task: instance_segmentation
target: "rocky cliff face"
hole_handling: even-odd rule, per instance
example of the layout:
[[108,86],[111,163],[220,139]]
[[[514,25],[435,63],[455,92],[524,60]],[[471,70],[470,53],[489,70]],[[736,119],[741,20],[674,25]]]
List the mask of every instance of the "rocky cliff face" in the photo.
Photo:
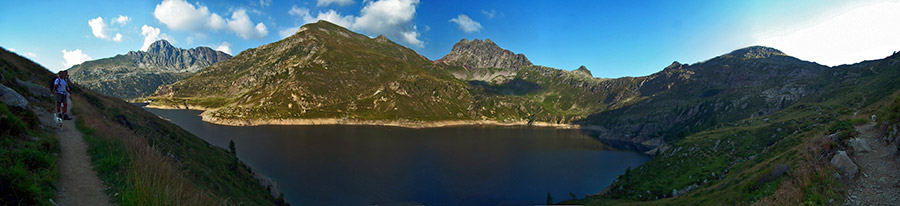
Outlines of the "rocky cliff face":
[[127,55],[133,64],[141,68],[151,68],[169,71],[186,72],[196,72],[217,62],[231,58],[231,56],[223,52],[214,50],[207,47],[199,47],[191,49],[183,49],[175,47],[165,40],[160,40],[150,45],[146,52],[140,51],[130,51]]
[[581,66],[575,70],[572,71],[573,73],[581,75],[588,77],[593,77],[592,73],[584,66],[583,65]]
[[217,62],[231,58],[231,56],[223,52],[213,50],[207,47],[199,47],[191,49],[183,49],[175,47],[165,40],[161,40],[152,44],[147,51],[131,51],[124,55],[118,55],[114,57],[84,62],[69,69],[72,80],[88,88],[104,94],[125,99],[130,99],[150,95],[160,86],[173,83],[189,76],[196,72]]
[[445,56],[435,62],[452,62],[460,65],[466,68],[493,68],[508,69],[514,71],[525,67],[529,67],[533,65],[523,54],[516,54],[508,50],[502,48],[489,39],[481,40],[476,39],[472,40],[463,39],[454,45],[453,49]]

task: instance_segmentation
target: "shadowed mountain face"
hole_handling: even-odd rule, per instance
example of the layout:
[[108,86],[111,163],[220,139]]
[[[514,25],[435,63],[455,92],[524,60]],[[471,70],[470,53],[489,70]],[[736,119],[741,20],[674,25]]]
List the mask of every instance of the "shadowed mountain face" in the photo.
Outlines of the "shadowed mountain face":
[[722,123],[728,123],[772,113],[788,107],[804,97],[816,92],[819,87],[817,79],[821,78],[828,68],[818,64],[799,60],[784,54],[774,49],[756,46],[737,50],[697,64],[687,65],[675,62],[662,71],[649,76],[641,83],[639,101],[627,106],[593,114],[577,123],[597,126],[601,131],[598,135],[601,139],[614,140],[627,140],[630,147],[641,150],[654,148],[662,143],[675,141],[687,135],[708,129]]
[[146,51],[131,51],[124,55],[118,55],[114,57],[84,62],[69,69],[72,80],[86,87],[104,94],[125,99],[131,99],[152,94],[159,86],[172,83],[185,78],[202,69],[220,61],[231,58],[228,54],[205,47],[199,47],[191,49],[176,48],[163,39],[154,43]]

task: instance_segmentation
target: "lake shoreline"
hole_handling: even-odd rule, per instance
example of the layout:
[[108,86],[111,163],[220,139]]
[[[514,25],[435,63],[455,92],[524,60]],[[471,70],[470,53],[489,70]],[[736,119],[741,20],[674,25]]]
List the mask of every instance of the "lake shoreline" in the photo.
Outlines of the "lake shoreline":
[[192,110],[205,111],[200,114],[202,121],[218,125],[235,126],[251,126],[274,125],[351,125],[382,126],[397,127],[417,129],[462,126],[522,126],[545,127],[559,129],[587,129],[591,130],[593,128],[574,124],[561,124],[535,121],[530,123],[527,121],[503,122],[492,120],[451,120],[429,121],[397,120],[359,120],[335,118],[292,119],[254,119],[246,120],[226,119],[213,117],[206,112],[213,109],[197,106],[190,106],[185,108],[168,106],[163,106],[151,104],[144,106],[148,108],[172,110]]

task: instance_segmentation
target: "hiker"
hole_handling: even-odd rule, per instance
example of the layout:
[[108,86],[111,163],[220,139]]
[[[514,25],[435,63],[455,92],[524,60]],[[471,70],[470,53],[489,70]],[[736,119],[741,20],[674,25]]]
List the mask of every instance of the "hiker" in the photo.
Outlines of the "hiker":
[[58,78],[55,79],[51,90],[55,92],[56,108],[58,117],[64,120],[72,120],[67,114],[68,99],[68,95],[71,91],[69,85],[70,82],[68,76],[67,71],[60,71],[58,74]]

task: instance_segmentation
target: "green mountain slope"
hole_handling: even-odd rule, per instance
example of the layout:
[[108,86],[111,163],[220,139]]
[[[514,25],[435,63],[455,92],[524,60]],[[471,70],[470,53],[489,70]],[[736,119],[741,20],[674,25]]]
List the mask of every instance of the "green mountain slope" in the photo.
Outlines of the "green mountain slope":
[[[773,101],[764,98],[756,101],[768,107],[757,107],[748,111],[729,111],[714,113],[708,118],[726,120],[687,135],[658,150],[655,158],[641,166],[627,171],[605,190],[597,195],[578,200],[571,200],[564,203],[595,205],[724,205],[799,205],[841,205],[845,200],[846,186],[856,180],[839,177],[846,174],[832,166],[831,159],[840,151],[846,151],[852,156],[856,152],[849,140],[855,136],[851,125],[868,123],[871,114],[877,114],[876,122],[880,128],[897,128],[900,118],[900,55],[895,54],[884,59],[828,68],[810,67],[808,75],[786,75],[771,71],[767,77],[789,82],[779,89],[781,96]],[[885,141],[871,144],[889,144],[897,148],[897,133],[884,129]],[[732,58],[739,55],[727,55],[707,62],[724,62],[747,61],[748,59]],[[751,66],[744,69],[759,71],[781,68]],[[741,89],[754,91],[752,86],[768,84],[766,80],[761,80],[756,84],[743,84],[751,87]],[[795,94],[802,87],[806,92],[794,98],[788,95]],[[883,161],[897,161],[896,156]],[[755,93],[766,93],[764,89]]]
[[209,109],[204,114],[204,120],[228,124],[281,123],[301,123],[305,119],[337,119],[341,121],[360,122],[372,121],[395,122],[409,126],[424,122],[457,121],[470,122],[486,121],[525,124],[537,122],[556,124],[567,124],[603,109],[624,105],[635,92],[641,78],[629,78],[610,80],[593,78],[581,71],[566,71],[532,65],[523,54],[517,55],[498,46],[489,40],[463,40],[443,59],[432,62],[418,54],[383,37],[369,38],[324,21],[303,26],[295,35],[274,43],[245,51],[231,59],[214,65],[185,80],[160,89],[152,100],[154,106],[173,107],[190,106]]
[[[0,47],[0,205],[52,205],[48,200],[55,197],[58,188],[57,181],[59,174],[56,155],[60,153],[59,143],[53,131],[45,128],[40,122],[37,111],[48,111],[53,105],[50,90],[46,89],[54,78],[52,73],[39,65],[5,49]],[[26,104],[20,105],[15,102]]]
[[[72,85],[72,112],[76,117],[76,124],[83,133],[94,168],[101,180],[109,187],[105,192],[120,205],[276,205],[283,202],[273,197],[268,189],[260,184],[252,170],[237,159],[233,153],[211,145],[177,126],[129,103],[85,89],[76,83]],[[4,103],[0,101],[0,205],[52,205],[50,199],[55,198],[58,173],[56,162],[59,149],[54,127],[40,124],[38,113],[52,114],[53,102],[48,86],[56,76],[45,68],[20,56],[0,48],[0,82],[22,96],[28,105],[22,108]],[[1,98],[10,94],[3,91]]]
[[452,120],[469,118],[469,106],[473,98],[466,88],[466,84],[450,77],[422,56],[381,36],[372,39],[327,22],[322,22],[305,25],[294,35],[280,41],[242,52],[233,58],[214,65],[185,80],[160,89],[153,104],[176,104],[182,103],[215,109],[204,113],[205,118],[236,120],[299,118],[307,119],[320,118],[334,118],[368,120]]
[[660,72],[649,76],[638,88],[640,101],[623,107],[594,114],[577,122],[586,125],[593,125],[599,128],[598,136],[602,139],[614,141],[622,141],[638,150],[652,149],[665,142],[673,142],[691,134],[709,129],[725,123],[734,124],[739,120],[761,116],[781,110],[791,105],[801,98],[816,92],[820,88],[812,81],[825,74],[827,67],[788,56],[775,49],[757,46],[740,49],[694,65],[686,65],[675,62]]
[[68,70],[72,80],[90,89],[106,95],[118,97],[124,99],[131,99],[146,96],[153,93],[159,86],[173,83],[186,78],[196,72],[217,62],[230,58],[232,56],[220,51],[215,51],[207,47],[199,47],[191,49],[181,49],[173,46],[163,39],[155,42],[145,51],[131,51],[124,55],[89,61],[74,66]]

